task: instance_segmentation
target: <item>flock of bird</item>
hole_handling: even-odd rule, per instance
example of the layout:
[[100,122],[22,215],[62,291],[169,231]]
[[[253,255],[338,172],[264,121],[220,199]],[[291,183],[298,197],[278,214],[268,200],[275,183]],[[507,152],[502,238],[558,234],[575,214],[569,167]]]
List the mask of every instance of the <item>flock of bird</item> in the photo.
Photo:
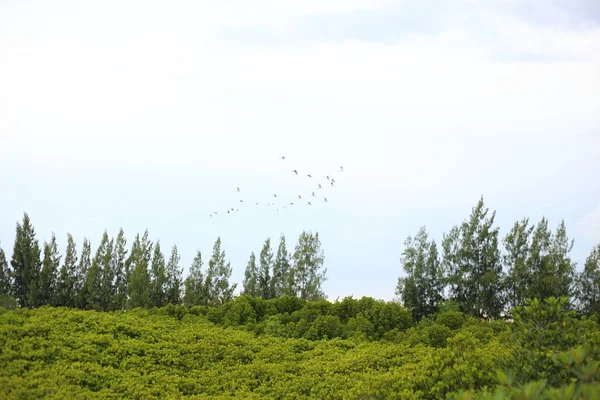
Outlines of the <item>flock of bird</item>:
[[[319,190],[323,190],[328,187],[335,187],[337,181],[330,175],[326,175],[318,180],[311,174],[303,174],[307,178],[315,180],[315,184],[314,188],[309,195],[302,196],[302,194],[297,194],[297,198],[284,200],[283,197],[275,193],[272,194],[273,202],[248,201],[248,199],[244,199],[243,195],[244,191],[240,187],[236,187],[235,191],[241,195],[238,200],[240,204],[254,204],[254,207],[265,207],[279,213],[279,210],[302,205],[309,206],[313,206],[318,201],[324,203],[328,203],[328,198],[324,195],[320,194]],[[240,212],[238,207],[232,207],[223,211],[215,211],[209,214],[209,218],[213,218],[222,215]],[[290,172],[299,177],[303,175],[296,169],[292,169]],[[287,158],[283,156],[278,158],[284,162]],[[343,166],[340,166],[338,172],[344,172]]]

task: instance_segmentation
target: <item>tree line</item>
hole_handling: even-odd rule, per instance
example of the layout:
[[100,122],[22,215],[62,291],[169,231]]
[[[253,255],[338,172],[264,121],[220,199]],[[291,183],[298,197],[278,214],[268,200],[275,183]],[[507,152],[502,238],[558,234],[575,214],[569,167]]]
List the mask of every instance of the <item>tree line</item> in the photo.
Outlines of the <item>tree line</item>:
[[425,227],[421,227],[416,235],[407,237],[400,261],[407,276],[399,278],[396,291],[402,302],[412,313],[415,320],[435,314],[443,301],[450,300],[456,303],[462,312],[476,317],[495,318],[509,315],[511,310],[526,303],[526,299],[569,298],[571,306],[586,314],[600,313],[600,244],[596,245],[590,253],[581,272],[577,273],[575,264],[569,256],[574,242],[568,238],[563,220],[553,233],[547,219],[543,218],[536,224],[531,224],[528,217],[516,222],[502,240],[504,249],[500,250],[499,228],[494,226],[495,211],[489,212],[482,197],[472,211],[470,217],[444,234],[441,243],[441,255],[435,240],[430,240]]
[[[67,245],[64,255],[59,252],[56,236],[40,245],[28,214],[24,213],[22,222],[17,222],[12,258],[9,265],[4,252],[0,247],[0,297],[3,306],[10,308],[15,306],[33,308],[45,305],[108,311],[140,307],[149,308],[183,304],[187,306],[219,306],[233,299],[237,284],[230,282],[232,268],[223,249],[220,236],[214,244],[211,256],[205,269],[200,250],[196,255],[185,280],[177,246],[173,244],[168,259],[164,256],[159,240],[152,242],[147,229],[141,237],[138,233],[129,249],[123,228],[114,239],[105,231],[98,247],[93,255],[90,241],[84,237],[80,253],[72,235],[67,233]],[[326,278],[323,253],[318,233],[302,232],[292,253],[287,251],[285,236],[281,235],[277,255],[272,253],[270,237],[265,241],[257,264],[254,252],[250,255],[241,294],[266,299],[276,298],[285,295],[298,297],[305,300],[318,300],[325,297],[321,287]]]

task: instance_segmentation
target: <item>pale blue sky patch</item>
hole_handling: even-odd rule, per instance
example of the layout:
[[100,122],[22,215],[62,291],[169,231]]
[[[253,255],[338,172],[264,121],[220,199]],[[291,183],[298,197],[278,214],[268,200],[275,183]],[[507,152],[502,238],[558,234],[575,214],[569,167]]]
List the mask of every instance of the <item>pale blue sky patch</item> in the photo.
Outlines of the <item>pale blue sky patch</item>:
[[[198,248],[207,257],[219,234],[234,270],[232,279],[241,283],[250,251],[258,252],[267,236],[275,243],[283,231],[291,249],[302,229],[320,232],[329,278],[323,289],[333,298],[352,294],[392,299],[400,267],[403,240],[424,225],[436,240],[466,217],[481,195],[496,214],[502,237],[516,220],[529,216],[534,223],[545,215],[554,229],[563,217],[575,242],[573,257],[580,265],[599,238],[597,229],[600,201],[598,137],[589,133],[600,131],[600,31],[595,3],[565,3],[485,2],[463,1],[440,2],[343,0],[269,1],[250,2],[107,2],[92,4],[73,1],[0,3],[0,244],[11,255],[15,224],[27,210],[42,241],[55,232],[63,252],[69,231],[80,245],[86,235],[96,247],[105,228],[114,236],[122,226],[129,241],[145,229],[166,248],[177,242],[186,272]],[[245,207],[253,201],[267,203],[274,192],[286,199],[310,195],[316,185],[309,178],[292,176],[291,169],[318,176],[333,174],[339,183],[326,191],[329,202],[281,210]],[[208,218],[212,211],[240,208],[231,218]],[[243,188],[244,206],[240,204],[236,186]]]

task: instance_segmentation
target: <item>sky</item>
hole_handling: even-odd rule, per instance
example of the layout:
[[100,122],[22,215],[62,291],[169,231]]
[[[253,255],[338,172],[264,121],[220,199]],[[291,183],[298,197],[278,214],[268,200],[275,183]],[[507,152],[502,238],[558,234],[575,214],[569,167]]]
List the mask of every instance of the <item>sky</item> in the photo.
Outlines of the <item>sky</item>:
[[[399,260],[405,239],[424,226],[435,241],[466,218],[481,196],[495,214],[502,238],[515,221],[528,217],[535,224],[545,215],[553,229],[563,220],[574,243],[571,255],[580,270],[592,247],[600,241],[600,3],[592,0],[505,1],[267,0],[82,2],[81,1],[0,1],[0,245],[10,258],[17,223],[27,211],[42,243],[54,232],[64,253],[68,231],[80,245],[86,236],[96,248],[105,229],[114,237],[122,226],[130,245],[136,233],[147,230],[166,252],[177,243],[186,273],[198,249],[206,262],[218,236],[233,268],[232,280],[241,284],[250,252],[259,253],[267,236],[276,248],[280,234],[285,234],[290,250],[302,231],[319,232],[328,278],[322,287],[330,299],[367,296],[391,301],[402,268]],[[336,180],[335,187],[325,186],[308,207],[306,199],[327,174]],[[293,202],[301,194],[303,203],[274,211],[267,202]],[[232,207],[240,211],[222,215]]]

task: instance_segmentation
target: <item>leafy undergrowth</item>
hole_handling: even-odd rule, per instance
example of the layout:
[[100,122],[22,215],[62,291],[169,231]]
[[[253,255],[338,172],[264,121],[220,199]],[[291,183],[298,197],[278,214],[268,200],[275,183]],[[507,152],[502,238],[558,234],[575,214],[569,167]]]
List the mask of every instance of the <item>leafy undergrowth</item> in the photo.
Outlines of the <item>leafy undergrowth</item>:
[[[0,312],[0,398],[20,399],[131,398],[172,398],[305,399],[406,399],[491,398],[487,393],[505,390],[497,398],[511,398],[508,390],[518,390],[498,379],[497,369],[511,367],[511,361],[529,354],[524,342],[515,342],[515,328],[504,322],[489,323],[466,318],[459,313],[437,316],[437,320],[425,320],[412,327],[393,328],[378,341],[356,336],[348,338],[317,339],[278,337],[241,326],[231,327],[213,323],[203,312],[192,313],[183,308],[171,307],[155,310],[138,309],[109,313],[61,308],[20,309]],[[597,321],[559,321],[564,330],[571,324],[585,327],[585,335],[571,338],[572,344],[594,346],[600,336]],[[539,345],[551,362],[560,349],[548,352],[546,342]],[[591,371],[587,368],[586,385],[594,387],[595,370]],[[551,368],[537,352],[535,368]],[[535,379],[538,369],[518,372],[522,377]],[[530,341],[530,330],[522,323],[518,327]],[[570,382],[571,375],[559,375],[558,383]],[[562,355],[563,362],[575,365],[573,359]],[[597,356],[588,349],[587,360]]]

